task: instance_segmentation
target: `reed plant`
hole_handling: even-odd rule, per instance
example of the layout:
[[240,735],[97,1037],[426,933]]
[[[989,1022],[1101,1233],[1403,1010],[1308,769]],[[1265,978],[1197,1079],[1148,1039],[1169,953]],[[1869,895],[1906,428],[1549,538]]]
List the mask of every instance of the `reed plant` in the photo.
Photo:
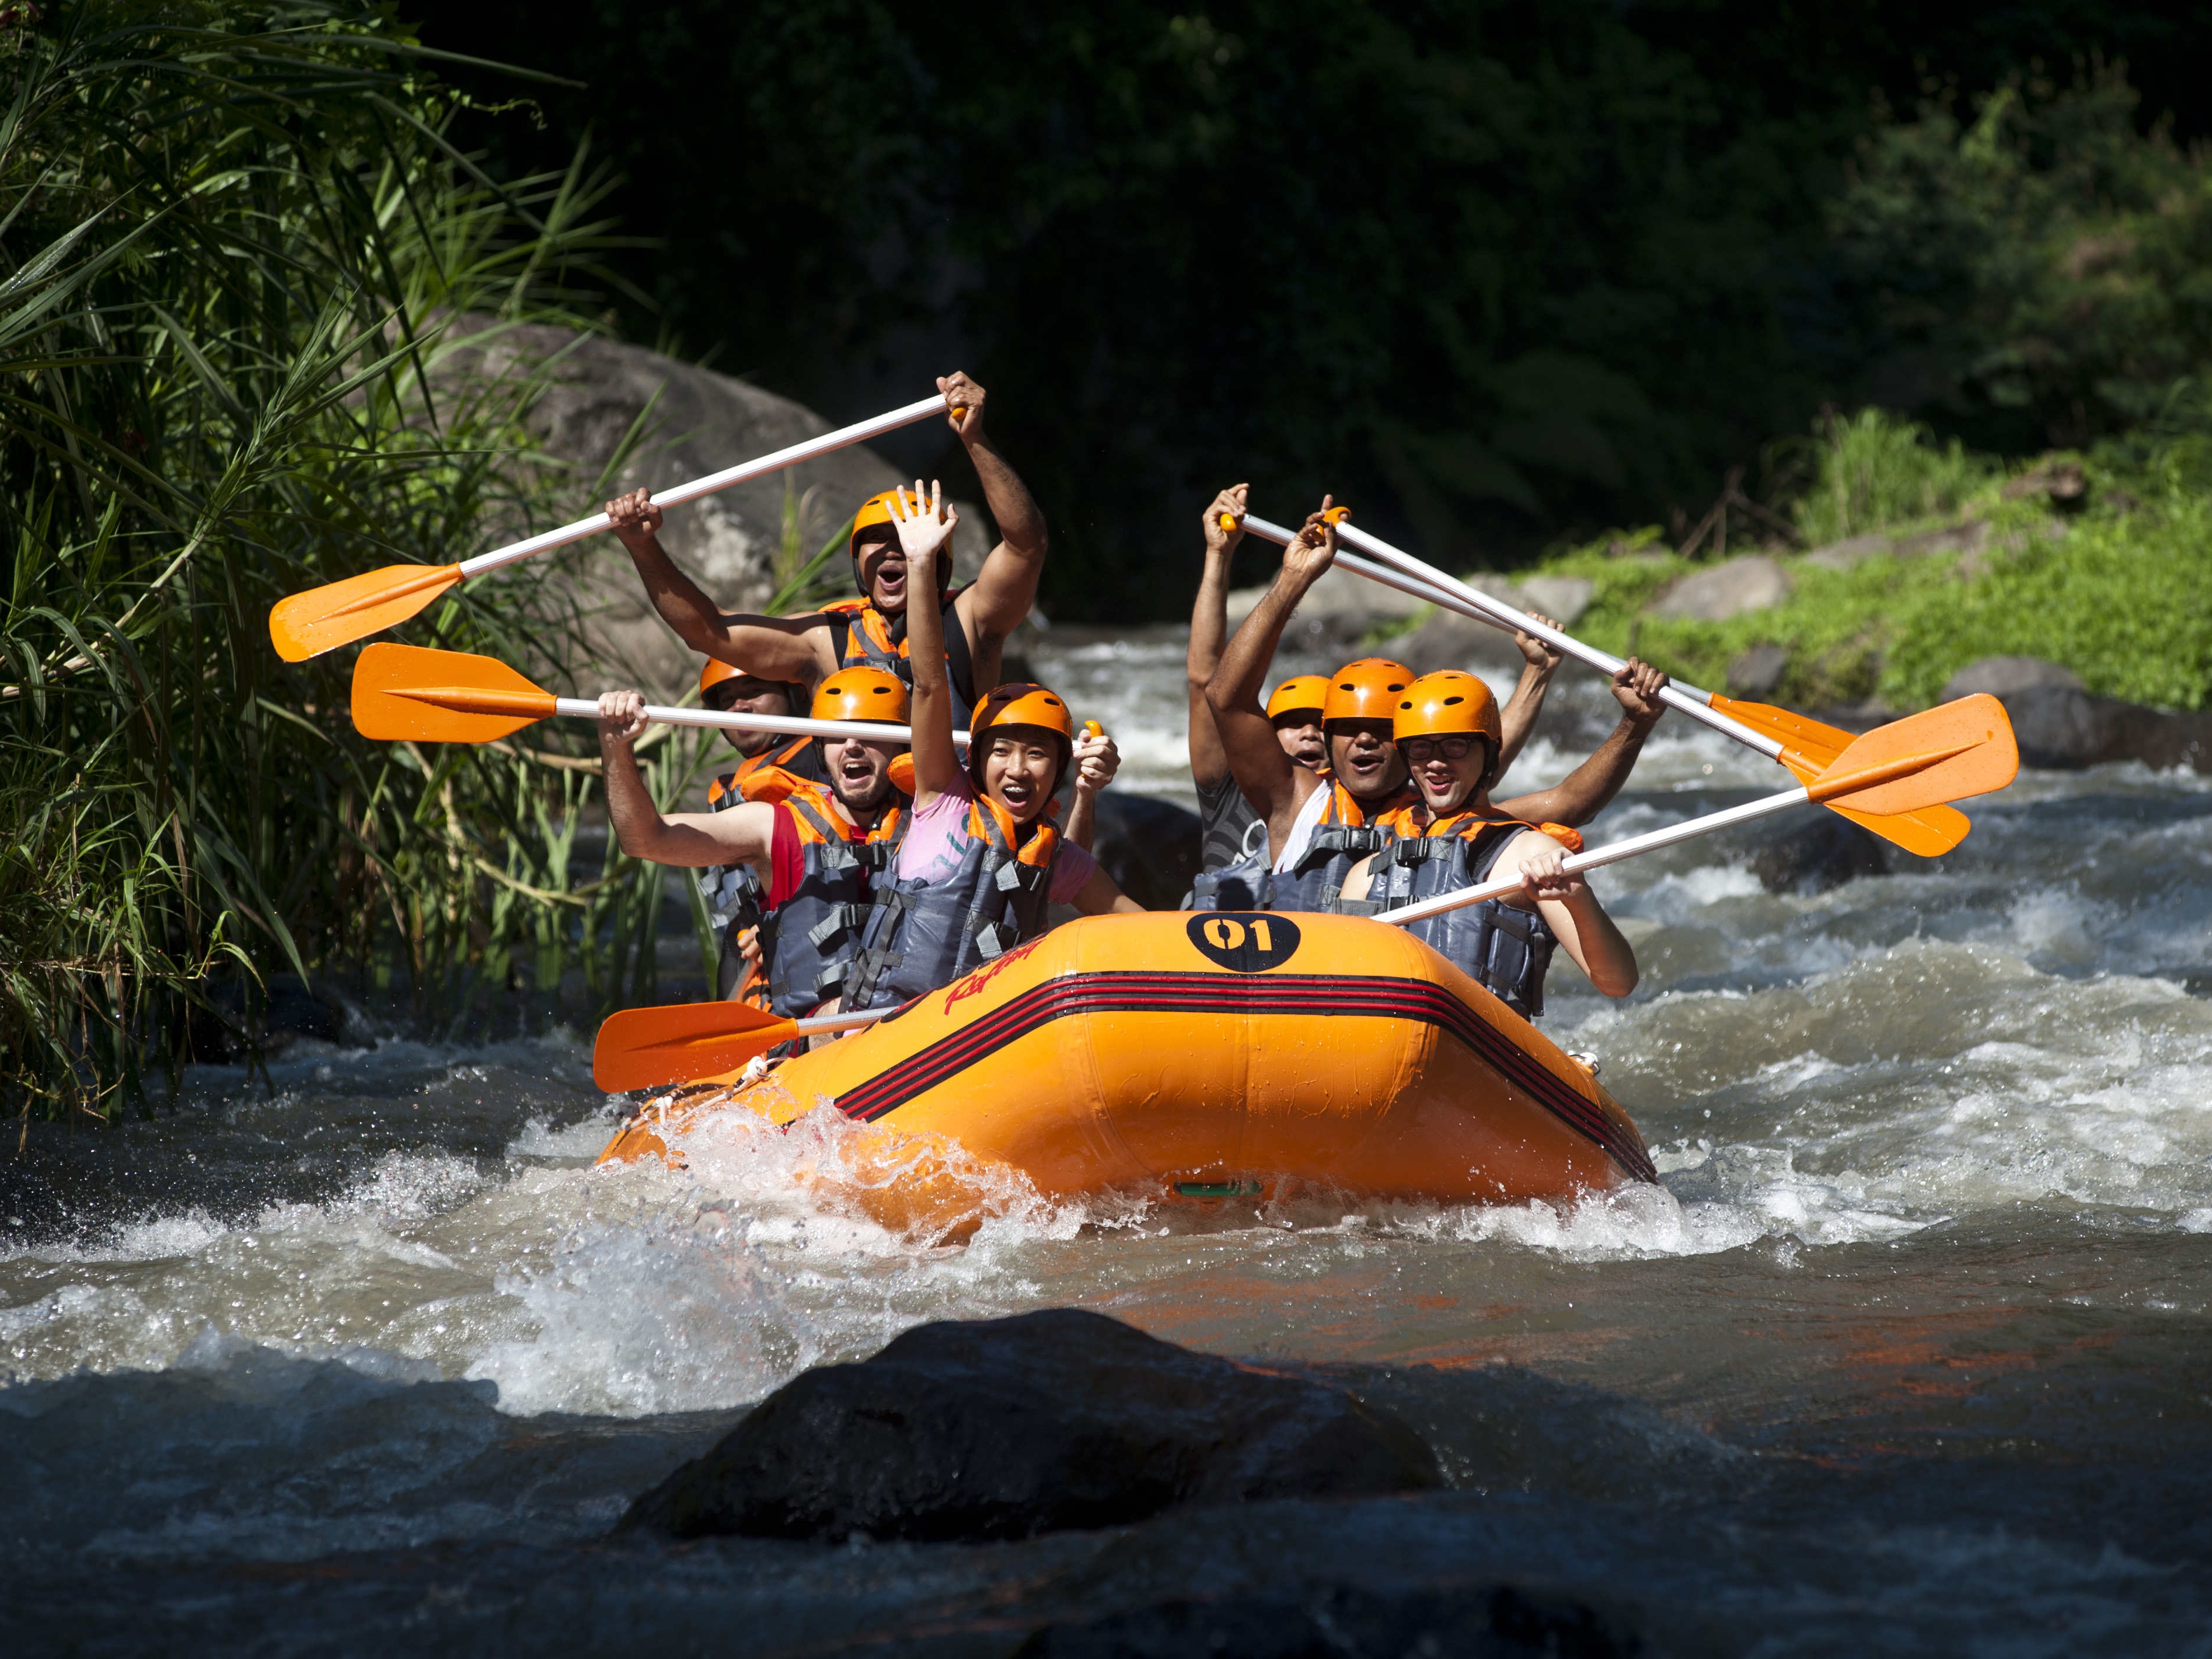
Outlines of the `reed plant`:
[[[434,750],[364,743],[347,716],[352,650],[287,665],[271,650],[265,617],[283,595],[392,562],[445,562],[568,517],[607,481],[572,476],[532,440],[526,416],[557,362],[494,379],[459,371],[507,327],[538,321],[588,330],[604,306],[606,175],[580,150],[562,172],[496,184],[446,137],[457,100],[389,8],[301,0],[244,7],[202,0],[89,0],[12,11],[0,40],[0,535],[10,553],[0,638],[0,1088],[21,1114],[112,1113],[198,1051],[252,1043],[256,1006],[271,974],[349,975],[451,1029],[514,992],[545,1013],[650,994],[662,878],[588,837],[597,775],[588,732],[541,727],[490,747]],[[566,566],[551,557],[468,587],[409,626],[414,641],[487,652],[561,684],[586,663]],[[649,750],[652,786],[666,802],[690,781],[701,745],[678,739]]]

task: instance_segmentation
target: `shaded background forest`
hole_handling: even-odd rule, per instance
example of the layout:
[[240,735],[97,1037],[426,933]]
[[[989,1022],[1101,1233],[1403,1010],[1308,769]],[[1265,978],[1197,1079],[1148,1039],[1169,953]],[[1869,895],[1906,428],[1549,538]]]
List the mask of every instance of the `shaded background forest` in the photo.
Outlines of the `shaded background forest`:
[[[713,0],[481,0],[469,7],[404,6],[428,45],[580,82],[565,87],[442,64],[476,99],[454,135],[512,177],[564,166],[581,135],[627,178],[610,204],[650,246],[618,253],[617,326],[848,419],[900,401],[957,360],[1000,398],[1004,436],[1052,513],[1057,547],[1043,601],[1051,615],[1116,620],[1179,612],[1186,600],[1193,514],[1219,483],[1249,477],[1262,509],[1287,518],[1328,487],[1455,566],[1509,566],[1565,538],[1703,511],[1738,465],[1754,498],[1778,501],[1805,482],[1801,438],[1823,405],[1883,404],[1999,456],[2081,445],[2142,421],[2212,348],[2212,219],[2189,150],[2205,133],[2191,88],[2210,8],[2073,3],[1949,9],[1872,0],[1830,4],[1221,4],[1201,13],[1130,1],[1079,6],[819,0],[770,6]],[[954,469],[957,459],[919,434],[884,446],[905,465]]]

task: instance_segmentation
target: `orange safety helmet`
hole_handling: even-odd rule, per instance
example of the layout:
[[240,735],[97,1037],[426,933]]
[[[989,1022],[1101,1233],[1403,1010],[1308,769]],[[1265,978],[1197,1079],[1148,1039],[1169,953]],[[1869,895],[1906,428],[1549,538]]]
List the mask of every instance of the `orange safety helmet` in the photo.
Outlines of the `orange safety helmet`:
[[[896,489],[872,495],[856,510],[848,538],[848,556],[855,561],[854,580],[859,581],[858,561],[862,531],[881,526],[891,526],[896,540],[896,522],[890,510],[890,503],[896,496],[910,515],[918,515],[926,510],[926,504],[911,489]],[[940,592],[950,586],[952,580],[951,550],[949,546],[940,554],[938,574]]]
[[1488,761],[1482,777],[1484,787],[1494,781],[1502,749],[1502,721],[1497,701],[1486,684],[1477,676],[1461,671],[1445,670],[1422,676],[1408,686],[1394,717],[1394,741],[1401,744],[1412,738],[1461,735],[1482,737],[1488,744]]
[[1022,727],[1044,730],[1058,740],[1061,765],[1054,787],[1064,777],[1073,753],[1073,724],[1063,700],[1047,688],[1033,683],[1014,682],[1000,685],[984,696],[972,714],[967,767],[980,794],[983,787],[982,761],[988,750],[990,734],[1006,728]]
[[733,679],[748,678],[757,679],[763,684],[784,690],[787,697],[802,688],[798,684],[773,681],[737,667],[720,659],[710,657],[706,659],[699,678],[699,691],[703,703],[713,687]]
[[823,682],[814,694],[810,714],[811,719],[906,725],[911,717],[908,690],[895,673],[878,668],[857,665],[839,669]]
[[1325,707],[1330,683],[1326,675],[1305,674],[1288,678],[1277,686],[1267,700],[1266,711],[1272,720],[1289,712],[1310,709],[1319,712]]
[[1324,726],[1340,720],[1383,720],[1395,721],[1399,703],[1415,676],[1407,665],[1387,659],[1363,659],[1344,665],[1330,677],[1322,710]]

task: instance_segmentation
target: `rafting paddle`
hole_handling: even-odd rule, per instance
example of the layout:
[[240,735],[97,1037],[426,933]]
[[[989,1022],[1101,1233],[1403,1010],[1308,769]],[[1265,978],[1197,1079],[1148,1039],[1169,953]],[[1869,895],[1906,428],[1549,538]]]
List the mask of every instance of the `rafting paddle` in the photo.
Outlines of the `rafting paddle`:
[[745,1002],[716,1001],[629,1009],[611,1014],[600,1025],[593,1048],[594,1084],[606,1092],[655,1087],[732,1071],[784,1042],[817,1034],[848,1031],[867,1025],[896,1011],[896,1006],[798,1020],[780,1017]]
[[[1561,867],[1569,873],[1600,867],[1803,805],[1814,803],[1851,810],[1858,821],[1877,830],[1929,806],[2003,789],[2014,780],[2020,764],[2016,742],[2003,707],[1994,696],[1980,693],[1892,722],[1856,739],[1807,785],[1565,858]],[[1401,927],[1449,910],[1522,891],[1517,875],[1449,892],[1376,915],[1376,921]]]
[[[1611,676],[1623,660],[1536,621],[1344,521],[1336,507],[1331,511],[1341,546],[1335,562],[1372,580],[1504,631],[1527,633]],[[1687,684],[1670,684],[1658,694],[1667,705],[1778,762],[1804,781],[1816,777],[1851,744],[1853,734],[1779,708],[1733,700]],[[1936,856],[1954,849],[1971,830],[1971,821],[1951,806],[1931,805],[1911,813],[1888,815],[1901,821],[1877,825],[1856,808],[1836,805],[1832,809],[1920,856]],[[1296,532],[1248,514],[1243,526],[1267,539],[1286,544]],[[1386,562],[1380,565],[1341,550],[1342,543],[1367,549]]]
[[[412,617],[461,581],[534,555],[572,543],[611,528],[603,512],[451,565],[393,565],[292,595],[278,602],[269,616],[271,640],[280,657],[298,662],[388,629]],[[925,419],[933,413],[965,414],[939,394],[654,494],[654,504],[665,507],[678,506]]]
[[[485,744],[553,716],[598,719],[596,699],[557,697],[505,664],[480,655],[380,642],[365,647],[356,663],[352,686],[352,716],[362,736],[379,740]],[[909,726],[647,705],[647,720],[676,725],[818,737],[910,741]],[[957,730],[953,741],[965,744],[969,733]]]

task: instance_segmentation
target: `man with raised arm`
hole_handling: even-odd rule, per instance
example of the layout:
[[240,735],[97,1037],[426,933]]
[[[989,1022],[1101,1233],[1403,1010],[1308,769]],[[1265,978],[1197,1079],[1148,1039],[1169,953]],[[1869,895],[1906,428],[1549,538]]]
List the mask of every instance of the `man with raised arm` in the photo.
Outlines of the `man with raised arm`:
[[[1327,497],[1285,550],[1279,576],[1229,643],[1206,691],[1220,740],[1241,793],[1268,830],[1273,860],[1271,908],[1319,910],[1335,907],[1352,866],[1391,839],[1377,821],[1413,801],[1405,764],[1393,738],[1397,704],[1415,677],[1404,665],[1379,658],[1348,664],[1332,677],[1322,714],[1328,763],[1318,774],[1297,764],[1285,752],[1257,703],[1258,690],[1295,607],[1333,562],[1337,549],[1332,497]],[[1517,818],[1574,827],[1592,820],[1620,788],[1663,708],[1656,696],[1667,677],[1633,659],[1614,675],[1613,694],[1625,710],[1622,723],[1593,756],[1559,786],[1498,805]],[[1507,713],[1500,770],[1525,740],[1558,658],[1547,650],[1547,667],[1523,647],[1528,666]]]
[[[844,665],[873,665],[896,673],[909,684],[908,563],[890,515],[887,491],[860,505],[848,544],[860,597],[791,618],[724,612],[670,560],[656,538],[662,512],[641,489],[607,502],[608,520],[631,555],[658,612],[690,648],[764,680],[814,682]],[[956,726],[963,726],[978,700],[998,684],[1005,641],[1032,609],[1047,549],[1045,522],[1030,494],[984,431],[986,392],[963,372],[937,380],[946,400],[949,423],[966,448],[1003,539],[989,552],[975,582],[955,593],[951,588],[950,559],[942,562],[930,596],[940,616]]]

